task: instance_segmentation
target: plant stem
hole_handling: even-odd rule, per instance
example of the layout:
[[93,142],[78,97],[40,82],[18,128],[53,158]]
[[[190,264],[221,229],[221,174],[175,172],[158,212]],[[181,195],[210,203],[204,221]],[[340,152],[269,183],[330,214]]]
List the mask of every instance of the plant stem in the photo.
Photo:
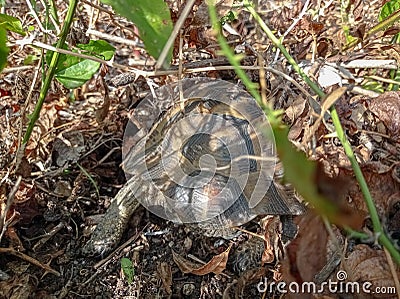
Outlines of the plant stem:
[[[256,101],[263,110],[271,126],[274,135],[266,138],[273,138],[282,162],[286,168],[286,177],[293,185],[300,194],[321,214],[326,216],[334,222],[338,222],[338,208],[336,205],[319,194],[316,186],[310,186],[314,180],[316,164],[308,160],[304,154],[297,151],[290,142],[287,137],[288,132],[287,127],[282,124],[280,116],[281,112],[273,110],[268,104],[263,102],[261,97],[256,88],[258,86],[252,82],[243,71],[246,67],[241,66],[239,62],[242,56],[236,55],[227,43],[221,32],[221,25],[217,17],[215,7],[211,4],[209,7],[209,14],[220,46],[224,55],[232,65],[236,73]],[[291,174],[296,173],[308,182],[306,184],[300,183],[296,180],[296,176]],[[272,132],[263,132],[268,135]],[[293,160],[297,161],[293,164]]]
[[397,10],[385,19],[380,22],[369,30],[366,34],[366,37],[364,38],[368,38],[377,32],[385,30],[386,28],[392,25],[400,19],[400,10]]
[[[28,126],[23,139],[21,148],[24,150],[26,145],[29,140],[36,122],[39,118],[41,109],[43,105],[45,98],[47,94],[52,80],[56,71],[57,64],[59,59],[60,53],[54,52],[53,51],[50,65],[45,76],[44,82],[40,92],[38,101],[35,106],[34,110],[30,116]],[[57,43],[57,48],[62,48],[65,42],[71,25],[73,20],[73,16],[75,12],[77,6],[78,0],[70,0],[70,1],[66,17],[61,31],[60,38]]]
[[[340,122],[340,120],[334,105],[330,109],[332,121],[336,130],[338,138],[340,141],[351,164],[365,201],[372,221],[374,231],[378,236],[379,240],[383,246],[386,247],[398,264],[400,264],[400,253],[395,248],[385,234],[382,226],[380,222],[379,216],[367,184],[361,170],[347,137]],[[298,65],[296,62],[286,50],[282,43],[275,36],[251,5],[248,0],[244,0],[244,4],[248,10],[275,46],[279,49],[295,70],[317,95],[322,99],[326,97],[325,93],[312,81],[310,79]]]

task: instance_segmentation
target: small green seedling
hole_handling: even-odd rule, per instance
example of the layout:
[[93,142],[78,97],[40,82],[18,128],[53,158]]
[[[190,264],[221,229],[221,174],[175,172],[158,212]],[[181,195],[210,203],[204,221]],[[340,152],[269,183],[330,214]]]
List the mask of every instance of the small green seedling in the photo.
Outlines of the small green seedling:
[[133,282],[134,274],[135,276],[133,264],[131,260],[127,258],[122,258],[120,262],[121,262],[121,268],[125,278],[126,278],[129,284],[130,284]]

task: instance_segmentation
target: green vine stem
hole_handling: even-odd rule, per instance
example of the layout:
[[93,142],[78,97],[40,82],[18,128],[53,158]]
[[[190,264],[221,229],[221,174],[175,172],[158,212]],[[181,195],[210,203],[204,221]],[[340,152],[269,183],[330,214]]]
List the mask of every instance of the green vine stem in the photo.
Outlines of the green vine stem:
[[[226,42],[222,34],[216,34],[219,43],[224,54],[250,93],[255,99],[264,111],[273,130],[275,142],[281,159],[284,164],[294,165],[291,163],[301,161],[300,165],[292,166],[296,169],[294,177],[289,178],[291,172],[287,171],[286,174],[287,179],[295,186],[298,192],[304,196],[307,200],[320,214],[325,215],[330,219],[337,222],[338,214],[338,208],[332,202],[325,199],[318,193],[317,188],[308,188],[312,181],[314,181],[313,174],[315,170],[315,164],[309,162],[304,155],[295,150],[287,138],[287,127],[282,124],[279,117],[281,112],[277,111],[265,104],[257,90],[257,85],[250,81],[240,65],[239,62],[242,57],[241,55],[236,55]],[[214,6],[209,5],[210,14],[214,29],[220,33],[221,31],[221,25],[217,17]],[[298,176],[306,178],[306,183],[295,181]]]
[[[400,254],[393,245],[386,235],[380,222],[379,216],[372,197],[360,167],[345,133],[334,105],[330,108],[331,118],[336,130],[337,136],[340,141],[351,164],[355,175],[358,182],[369,212],[373,226],[373,229],[379,241],[390,253],[396,262],[400,265]],[[247,0],[245,0],[244,3],[248,10],[259,24],[262,29],[273,43],[279,49],[295,70],[317,95],[322,99],[326,97],[325,93],[313,82],[309,78],[290,55],[280,41],[277,39],[269,28],[257,13]]]
[[[29,121],[27,129],[24,136],[20,150],[24,151],[32,133],[34,127],[36,123],[39,118],[40,114],[45,98],[47,94],[52,80],[56,71],[57,64],[59,59],[60,53],[54,51],[52,54],[51,62],[44,79],[44,82],[41,89],[38,100],[32,113],[29,117]],[[57,43],[57,48],[62,48],[66,40],[70,27],[72,23],[74,14],[79,0],[70,0],[70,1],[67,13],[61,32],[60,37]]]
[[[351,164],[362,193],[364,197],[371,219],[373,226],[374,233],[381,244],[389,251],[396,263],[400,264],[400,254],[393,245],[384,232],[373,200],[366,182],[347,137],[340,122],[340,120],[334,105],[330,109],[332,121],[336,130],[337,136],[340,141]],[[320,98],[323,99],[327,96],[304,72],[298,65],[277,37],[276,37],[254,9],[248,0],[244,0],[243,4],[251,14],[274,45],[278,48],[295,70],[301,77]],[[260,104],[260,96],[254,87],[254,84],[249,80],[244,72],[240,69],[240,65],[237,59],[231,59],[227,58],[235,68],[235,70],[245,85],[249,84],[249,91]],[[218,34],[218,41],[224,54],[231,51],[224,38],[221,34]],[[213,1],[209,1],[210,15],[213,24],[218,23],[215,7],[213,7]],[[248,79],[243,80],[242,76]]]
[[[385,19],[381,21],[377,24],[367,31],[362,40],[365,41],[372,38],[375,34],[388,28],[388,27],[393,25],[400,20],[400,9],[393,13]],[[343,50],[346,50],[351,48],[355,46],[359,43],[360,43],[361,39],[355,37],[353,41],[349,41],[347,45],[345,46]]]
[[370,37],[377,32],[385,30],[387,28],[400,20],[400,10],[397,10],[384,20],[380,22],[369,30],[368,31],[366,34],[365,38],[369,38]]

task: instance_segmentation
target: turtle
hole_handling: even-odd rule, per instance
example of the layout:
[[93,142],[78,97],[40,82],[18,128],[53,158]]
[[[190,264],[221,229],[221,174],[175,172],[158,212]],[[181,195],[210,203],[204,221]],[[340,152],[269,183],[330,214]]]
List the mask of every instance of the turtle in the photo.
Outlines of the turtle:
[[123,167],[128,181],[113,199],[110,206],[82,250],[85,255],[105,255],[117,246],[129,222],[130,217],[140,205],[162,218],[198,229],[206,236],[230,239],[237,235],[237,231],[232,227],[244,224],[260,215],[298,215],[304,213],[304,206],[296,198],[289,196],[274,181],[276,157],[272,131],[264,113],[253,98],[246,91],[235,84],[224,80],[199,77],[187,79],[160,87],[147,96],[135,109],[133,116],[126,127],[123,148]]

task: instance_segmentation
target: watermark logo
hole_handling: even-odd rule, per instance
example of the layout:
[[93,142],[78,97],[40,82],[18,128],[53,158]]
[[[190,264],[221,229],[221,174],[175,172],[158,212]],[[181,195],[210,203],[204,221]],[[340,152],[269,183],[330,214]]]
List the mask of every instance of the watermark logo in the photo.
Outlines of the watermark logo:
[[158,216],[180,223],[201,222],[217,217],[232,207],[238,202],[243,209],[238,216],[234,225],[242,224],[255,216],[251,211],[265,196],[273,179],[276,154],[272,131],[262,110],[250,95],[235,85],[225,81],[202,78],[186,79],[181,82],[184,103],[180,100],[178,83],[167,85],[155,90],[137,106],[124,134],[123,153],[123,167],[128,179],[136,182],[133,186],[135,195],[142,205]]
[[283,294],[288,293],[298,294],[302,293],[307,294],[324,294],[328,293],[335,294],[339,293],[344,294],[396,294],[396,290],[395,287],[385,286],[374,287],[371,282],[367,281],[361,282],[347,281],[348,276],[347,272],[343,270],[339,270],[336,274],[337,281],[330,279],[319,284],[312,282],[301,282],[303,283],[293,282],[287,283],[283,281],[277,282],[274,281],[270,282],[265,278],[258,283],[257,286],[258,291],[262,293],[272,293],[276,291]]

